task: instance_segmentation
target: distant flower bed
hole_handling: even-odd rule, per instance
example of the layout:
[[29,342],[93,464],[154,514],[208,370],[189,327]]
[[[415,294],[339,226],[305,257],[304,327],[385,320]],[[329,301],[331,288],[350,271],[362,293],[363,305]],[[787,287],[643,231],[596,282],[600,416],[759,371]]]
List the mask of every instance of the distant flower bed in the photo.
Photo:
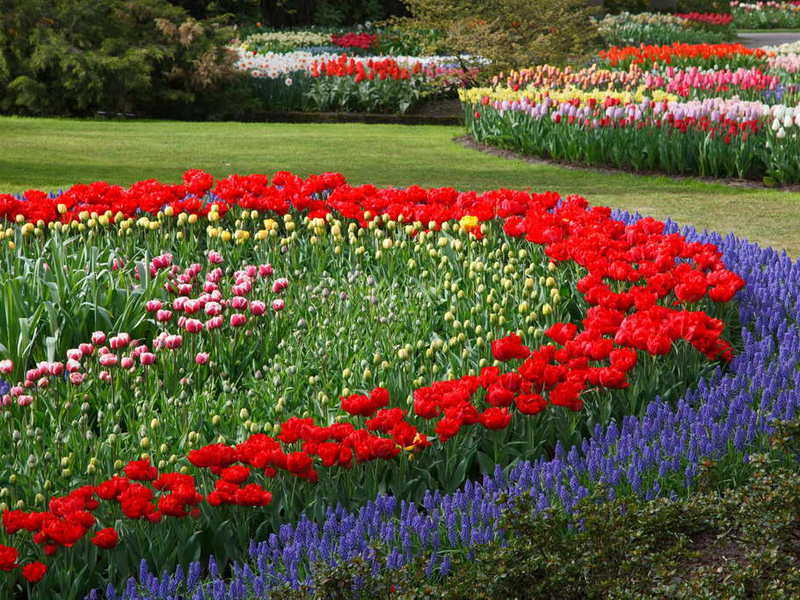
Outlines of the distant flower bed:
[[796,1],[786,2],[777,2],[773,1],[763,2],[744,2],[734,1],[730,3],[734,25],[741,29],[789,29],[800,28],[800,2]]
[[402,51],[419,49],[398,29],[360,30],[354,31],[264,31],[250,35],[238,47],[238,68],[251,75],[253,93],[267,110],[294,111],[335,111],[404,114],[425,99],[455,98],[457,90],[475,81],[486,61],[478,57],[464,56],[408,56]]
[[722,15],[697,13],[677,14],[646,13],[636,14],[623,13],[616,15],[608,15],[597,23],[606,45],[670,44],[675,42],[690,43],[705,43],[726,41],[734,38],[730,15]]
[[332,110],[358,112],[378,112],[404,114],[423,99],[453,95],[477,76],[480,62],[468,57],[372,57],[299,51],[261,54],[240,50],[238,67],[251,75],[251,84],[255,93],[270,110]]
[[520,71],[492,80],[492,87],[468,89],[459,93],[466,110],[468,131],[478,140],[529,153],[577,163],[681,174],[759,179],[772,183],[800,183],[800,108],[798,104],[798,55],[748,49],[739,44],[674,44],[665,46],[614,47],[600,52],[601,64],[583,70],[563,69],[546,65]]

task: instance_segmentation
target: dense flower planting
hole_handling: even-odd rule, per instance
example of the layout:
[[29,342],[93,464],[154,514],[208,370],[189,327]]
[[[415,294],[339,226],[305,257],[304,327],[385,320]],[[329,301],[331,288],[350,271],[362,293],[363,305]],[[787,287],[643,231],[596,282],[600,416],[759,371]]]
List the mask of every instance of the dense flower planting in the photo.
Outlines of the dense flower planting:
[[409,69],[402,66],[393,59],[357,61],[342,54],[338,59],[314,62],[311,68],[311,77],[317,80],[317,85],[308,93],[318,110],[338,109],[359,112],[390,112],[396,107],[400,113],[405,113],[422,95],[427,77],[419,62]]
[[[0,197],[0,214],[10,225],[3,233],[9,276],[20,287],[16,273],[35,264],[44,269],[43,294],[51,294],[46,277],[93,277],[93,282],[71,295],[97,295],[97,276],[131,287],[120,325],[94,331],[94,322],[46,337],[50,323],[22,316],[30,343],[6,347],[0,370],[14,384],[3,398],[7,438],[27,457],[39,439],[57,439],[60,476],[43,461],[33,473],[11,458],[1,498],[19,500],[2,513],[10,544],[1,545],[4,568],[50,590],[72,586],[72,570],[45,574],[46,563],[75,564],[71,555],[88,543],[115,554],[130,536],[185,530],[185,516],[213,523],[224,506],[256,507],[279,503],[283,515],[293,514],[292,502],[308,509],[307,495],[291,498],[297,479],[375,495],[378,473],[364,463],[384,463],[382,480],[402,498],[414,488],[414,478],[436,475],[443,490],[456,488],[477,465],[505,463],[580,441],[583,429],[645,412],[648,400],[670,380],[668,355],[697,376],[712,362],[727,364],[734,350],[722,336],[733,298],[745,282],[726,267],[715,245],[689,242],[650,218],[628,226],[580,198],[499,190],[479,195],[446,190],[352,188],[336,173],[304,179],[286,173],[215,180],[203,172],[190,171],[181,186],[144,181],[127,190],[101,183],[76,186],[55,197],[36,192]],[[341,256],[349,266],[358,256],[373,280],[432,261],[421,277],[442,277],[446,288],[425,288],[426,320],[441,310],[446,329],[435,322],[400,328],[412,332],[418,344],[388,345],[404,365],[431,334],[430,358],[441,348],[448,371],[443,380],[427,369],[414,379],[403,365],[393,374],[384,360],[378,382],[366,371],[355,392],[335,381],[336,406],[324,392],[312,404],[306,389],[319,381],[313,376],[298,390],[289,378],[265,384],[297,389],[288,417],[280,417],[286,398],[264,407],[257,394],[267,390],[253,371],[291,333],[286,313],[300,314],[310,334],[331,327],[291,292],[304,284],[300,264],[318,275],[339,269],[325,257]],[[215,394],[230,398],[231,383],[256,391],[245,404],[224,406],[229,419],[237,410],[241,424],[197,418],[212,411]],[[109,266],[103,275],[70,267],[83,261],[84,246],[64,252],[86,238]],[[345,348],[340,364],[346,382],[357,359]],[[487,271],[480,250],[510,262]],[[25,510],[23,481],[43,509]],[[322,373],[326,367],[289,359],[291,368]],[[459,334],[439,344],[447,328],[477,333],[477,341]],[[42,476],[51,477],[41,491],[57,492],[47,504],[39,491]],[[239,521],[239,548],[252,532]],[[329,239],[335,252],[319,254],[321,238]],[[173,252],[140,253],[165,243]],[[19,295],[47,305],[28,289]],[[297,236],[297,222],[306,226],[309,236]],[[24,427],[38,427],[41,433],[19,434]],[[452,274],[464,273],[466,283],[457,284]],[[450,290],[438,310],[440,289]],[[524,292],[511,300],[516,281]],[[358,284],[339,296],[357,295]],[[63,423],[77,423],[66,435]],[[495,303],[487,315],[482,302]]]
[[609,50],[600,50],[599,57],[610,66],[626,68],[632,64],[649,66],[670,65],[677,67],[692,66],[717,68],[723,66],[730,68],[747,68],[760,65],[767,54],[763,49],[751,49],[739,43],[721,44],[698,44],[675,43],[668,45],[648,45],[621,47],[612,46]]
[[608,15],[598,22],[598,28],[606,44],[610,46],[623,45],[689,43],[700,43],[721,42],[733,39],[734,33],[731,27],[731,15],[721,15],[710,13],[663,14],[653,13],[630,14],[625,12],[617,15]]
[[472,59],[466,58],[469,67],[464,68],[464,60],[457,57],[372,57],[298,51],[286,53],[256,53],[239,50],[238,68],[249,73],[254,91],[267,108],[285,110],[343,110],[363,112],[385,112],[404,113],[421,99],[452,94],[477,76],[479,68]]
[[[530,98],[536,95],[560,93],[568,97],[562,90],[574,87],[595,92],[610,91],[636,92],[639,100],[646,94],[655,100],[686,98],[709,98],[736,97],[742,100],[760,100],[769,95],[782,94],[782,99],[787,101],[796,94],[797,84],[784,85],[780,75],[762,71],[758,68],[730,70],[703,70],[697,67],[678,69],[671,67],[661,70],[644,70],[634,64],[626,70],[598,69],[596,65],[578,70],[545,65],[513,72],[505,77],[496,77],[491,81],[495,87],[504,82],[505,88],[482,91],[496,100],[518,100],[524,97]],[[770,59],[770,67],[787,70],[795,67],[795,63],[786,56],[783,62],[778,61],[779,57]],[[467,93],[473,96],[479,92],[471,90]]]
[[[407,56],[407,50],[416,48],[398,41],[390,30],[373,32],[268,31],[250,35],[236,49],[239,56],[237,67],[251,76],[250,82],[256,96],[268,110],[342,111],[404,113],[424,98],[453,97],[457,89],[474,80],[483,61],[469,56]],[[401,76],[407,70],[409,76]],[[349,81],[340,78],[349,76]],[[339,81],[331,80],[335,75]]]
[[733,20],[735,26],[742,29],[761,29],[794,28],[800,27],[800,2],[795,1],[742,2],[734,1],[730,3]]
[[[91,598],[168,599],[181,592],[189,598],[200,592],[219,599],[238,598],[242,592],[259,595],[275,587],[308,585],[319,564],[335,565],[360,556],[376,569],[396,568],[417,557],[427,561],[430,576],[449,574],[452,553],[465,553],[477,545],[501,535],[497,525],[503,502],[529,493],[539,509],[555,506],[572,507],[598,484],[604,484],[610,498],[629,489],[650,498],[684,495],[691,489],[706,459],[739,461],[746,460],[761,433],[769,430],[771,420],[795,418],[800,404],[798,303],[800,299],[799,263],[750,243],[686,228],[681,232],[690,240],[719,246],[724,260],[743,276],[748,283],[738,295],[739,317],[747,332],[744,346],[727,373],[717,372],[675,404],[657,400],[651,403],[645,415],[595,429],[592,436],[577,448],[559,448],[553,458],[521,463],[505,475],[500,469],[452,494],[428,493],[420,503],[402,503],[391,497],[380,496],[354,512],[332,507],[321,520],[304,519],[250,545],[248,561],[235,565],[227,582],[213,560],[206,575],[200,562],[167,574],[142,564],[137,578],[114,590],[94,592]],[[637,222],[638,216],[616,215],[629,225]],[[677,225],[669,222],[665,231],[678,233]]]
[[674,44],[669,46],[646,46],[609,49],[600,53],[605,65],[576,70],[545,65],[493,78],[492,87],[467,89],[459,93],[465,109],[468,130],[475,139],[532,154],[591,165],[610,165],[626,169],[663,171],[669,173],[759,179],[775,184],[800,182],[796,140],[798,107],[797,54],[748,49],[737,44],[703,45]]
[[704,13],[693,12],[689,13],[675,13],[677,17],[690,21],[702,24],[714,26],[725,26],[731,24],[733,19],[732,15],[715,13]]
[[608,15],[597,23],[605,40],[609,45],[668,44],[676,42],[690,43],[719,42],[734,39],[735,29],[795,29],[800,27],[800,3],[795,0],[789,1],[742,2],[735,0],[730,3],[731,14],[694,12],[669,14],[659,13],[646,13],[631,14],[624,12],[620,14]]
[[384,49],[384,38],[392,36],[391,32],[380,31],[300,30],[294,31],[280,30],[268,31],[261,30],[246,37],[241,43],[241,48],[249,52],[255,52],[261,54],[272,53],[283,53],[301,50],[318,50],[360,52],[374,51],[379,52]]

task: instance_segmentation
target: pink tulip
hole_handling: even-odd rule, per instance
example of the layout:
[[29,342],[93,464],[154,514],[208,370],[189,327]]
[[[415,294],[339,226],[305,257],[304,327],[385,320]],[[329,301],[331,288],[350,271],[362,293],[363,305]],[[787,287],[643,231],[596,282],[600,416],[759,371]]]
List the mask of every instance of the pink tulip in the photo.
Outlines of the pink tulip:
[[238,313],[233,313],[230,318],[230,325],[233,327],[238,327],[242,326],[247,322],[247,318],[244,314]]
[[173,300],[172,306],[173,310],[180,311],[184,311],[184,304],[190,299],[185,296],[179,296]]
[[45,377],[41,377],[36,383],[37,387],[38,387],[43,389],[48,387],[50,383],[50,382],[49,378]]
[[129,369],[133,367],[134,365],[134,360],[132,357],[126,356],[121,358],[120,364],[123,369]]
[[219,328],[224,324],[224,318],[220,315],[213,317],[206,322],[206,329],[211,330]]
[[83,356],[83,354],[80,349],[69,349],[66,353],[67,358],[71,360],[79,361]]
[[192,293],[193,288],[192,284],[181,284],[179,285],[178,286],[178,290],[180,294],[184,295],[188,295]]
[[72,373],[76,372],[77,371],[81,368],[81,364],[77,360],[71,359],[69,359],[66,364],[66,368],[67,372]]
[[12,360],[8,359],[3,359],[5,360],[0,361],[0,373],[7,374],[11,373],[14,368],[14,364]]
[[257,316],[263,315],[266,309],[266,306],[264,302],[256,300],[250,302],[249,309],[252,315]]
[[70,372],[69,379],[72,384],[76,386],[82,384],[85,378],[85,374],[78,372]]
[[22,395],[18,397],[17,402],[19,406],[29,406],[33,401],[33,397],[30,395]]
[[168,253],[158,256],[154,257],[151,261],[152,265],[159,269],[168,268],[172,263],[173,259],[173,255]]
[[271,264],[261,264],[258,269],[260,277],[266,277],[271,276],[273,272],[273,268]]
[[183,310],[187,314],[193,314],[199,310],[200,310],[201,306],[199,302],[195,300],[187,300],[184,304]]
[[105,343],[106,339],[106,334],[101,331],[94,331],[91,336],[91,340],[92,344],[97,345],[101,345]]
[[178,335],[168,335],[165,340],[165,346],[169,349],[173,350],[181,347],[182,343],[182,336]]
[[282,299],[276,299],[272,302],[272,306],[273,310],[277,312],[283,310],[285,306],[285,301]]
[[64,364],[60,362],[54,362],[49,364],[49,374],[55,376],[59,376],[63,373],[64,369]]
[[273,293],[278,293],[287,288],[288,286],[288,280],[285,278],[277,278],[273,283],[272,289]]
[[164,322],[169,321],[172,317],[173,314],[170,310],[161,310],[157,311],[156,315],[156,319],[160,322]]
[[145,307],[147,312],[156,312],[162,308],[162,301],[155,299],[157,300],[150,300],[146,302]]
[[223,261],[223,257],[218,251],[210,250],[208,254],[208,259],[209,263],[214,264],[221,264]]
[[207,293],[210,293],[216,290],[218,290],[218,288],[217,284],[209,281],[206,281],[203,285],[203,291]]
[[12,387],[9,391],[10,395],[14,397],[18,396],[24,392],[24,388],[18,385]]
[[112,367],[118,365],[118,357],[114,354],[108,353],[110,354],[104,354],[99,357],[98,361],[101,366],[106,367]]
[[252,278],[256,277],[256,276],[258,272],[258,268],[254,265],[248,265],[245,267],[245,271],[248,277]]
[[94,351],[94,347],[92,344],[86,343],[82,343],[79,345],[79,349],[83,356],[88,356],[92,355]]
[[210,316],[216,316],[222,313],[222,307],[219,303],[215,302],[208,302],[205,306],[205,313]]
[[118,334],[110,339],[109,343],[112,349],[120,349],[126,347],[130,341],[130,337],[129,334]]
[[154,353],[146,352],[141,354],[139,358],[141,364],[145,366],[154,364],[156,357]]
[[111,381],[111,376],[109,372],[104,370],[99,373],[99,379],[102,381],[107,383]]
[[243,310],[247,307],[248,303],[247,299],[238,295],[231,298],[230,303],[231,307],[237,310]]
[[0,406],[7,406],[11,404],[12,400],[11,396],[8,394],[4,394],[0,400]]
[[191,318],[193,319],[187,319],[184,325],[186,331],[193,334],[201,332],[204,328],[203,324],[200,320]]
[[209,358],[209,354],[204,352],[200,352],[196,354],[195,360],[196,364],[200,365],[204,365],[208,362]]
[[224,274],[221,268],[215,268],[207,274],[206,279],[208,282],[217,283],[221,280]]

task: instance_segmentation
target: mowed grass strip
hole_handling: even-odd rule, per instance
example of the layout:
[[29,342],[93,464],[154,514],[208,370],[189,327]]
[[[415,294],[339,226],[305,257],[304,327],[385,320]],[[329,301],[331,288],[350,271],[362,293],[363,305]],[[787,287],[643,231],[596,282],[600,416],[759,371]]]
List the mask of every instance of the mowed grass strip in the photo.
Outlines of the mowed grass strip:
[[661,219],[669,217],[679,222],[743,237],[797,256],[800,252],[800,192],[741,187],[696,180],[573,169],[487,155],[452,142],[465,132],[459,127],[349,124],[225,123],[153,121],[113,121],[0,117],[0,193],[18,193],[31,188],[52,191],[97,180],[123,185],[150,178],[177,183],[185,169],[203,169],[220,178],[229,174],[267,173],[285,169],[303,175],[335,170],[344,174],[352,184],[372,183],[377,186],[442,186],[481,191],[501,187],[537,191],[554,190],[564,194],[581,194],[592,203],[634,211]]

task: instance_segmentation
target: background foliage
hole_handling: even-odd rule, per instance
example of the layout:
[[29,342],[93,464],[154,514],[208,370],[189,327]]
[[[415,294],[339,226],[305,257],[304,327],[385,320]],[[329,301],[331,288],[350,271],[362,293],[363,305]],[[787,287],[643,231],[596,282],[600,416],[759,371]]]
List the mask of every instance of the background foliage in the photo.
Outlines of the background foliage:
[[493,61],[493,69],[500,70],[518,68],[541,63],[560,64],[587,56],[597,41],[597,28],[589,18],[597,12],[583,0],[543,0],[533,3],[526,0],[489,0],[479,3],[468,0],[405,0],[412,16],[401,21],[410,30],[437,30],[442,32],[442,38],[434,42],[437,47],[424,49],[433,52],[441,51],[441,45],[456,54],[480,55]]
[[[669,12],[688,13],[692,12],[707,13],[731,13],[729,0],[677,0],[673,3],[665,2],[653,2],[649,0],[604,0],[602,4],[604,12],[610,13],[629,12],[633,13],[648,12]],[[673,5],[665,7],[669,10],[664,11],[665,5]]]
[[224,46],[236,33],[220,19],[197,20],[183,8],[162,0],[8,0],[0,21],[0,111],[33,114],[91,115],[99,111],[113,113],[144,113],[156,116],[192,117],[198,114],[213,114],[223,98],[235,92],[239,76],[234,69],[235,55]]

